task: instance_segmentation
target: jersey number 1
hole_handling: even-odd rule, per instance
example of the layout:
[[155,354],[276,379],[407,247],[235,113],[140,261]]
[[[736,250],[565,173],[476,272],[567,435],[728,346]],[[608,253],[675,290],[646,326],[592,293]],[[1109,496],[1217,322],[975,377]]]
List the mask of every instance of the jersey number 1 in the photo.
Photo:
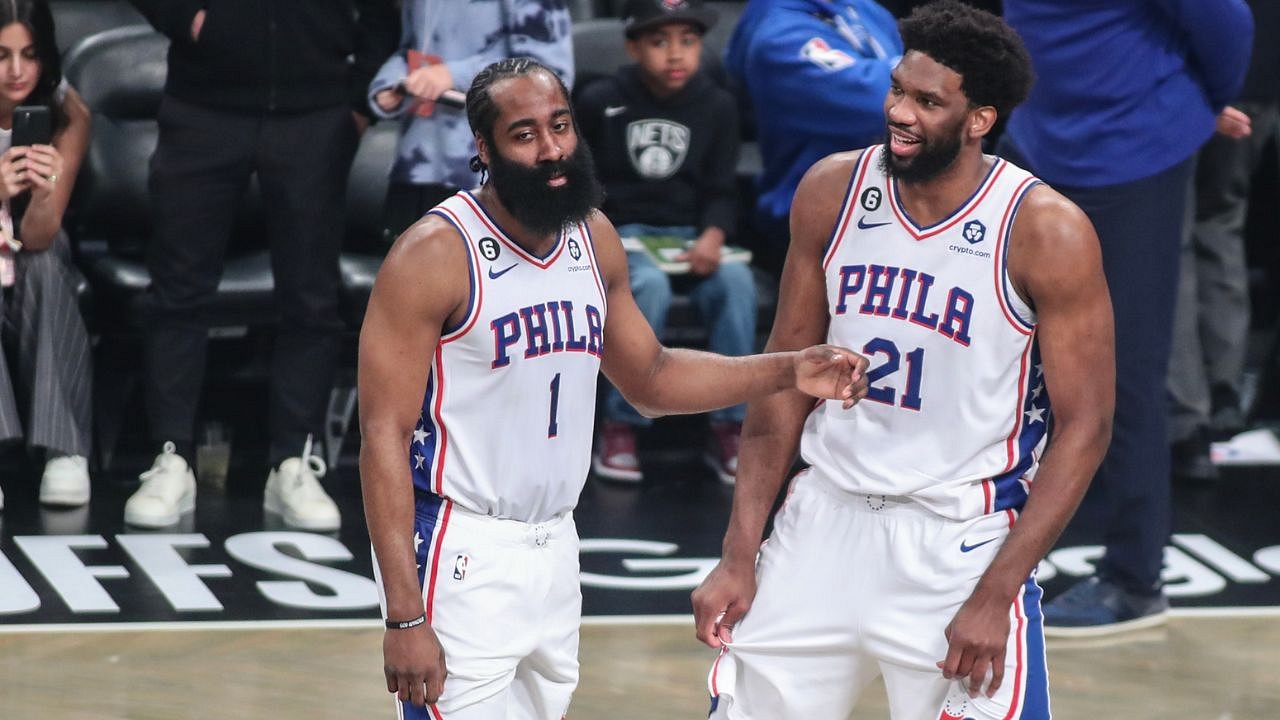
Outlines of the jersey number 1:
[[560,385],[560,373],[557,373],[552,380],[549,387],[551,399],[550,400],[550,405],[548,433],[548,438],[553,438],[557,437],[558,431],[558,400]]

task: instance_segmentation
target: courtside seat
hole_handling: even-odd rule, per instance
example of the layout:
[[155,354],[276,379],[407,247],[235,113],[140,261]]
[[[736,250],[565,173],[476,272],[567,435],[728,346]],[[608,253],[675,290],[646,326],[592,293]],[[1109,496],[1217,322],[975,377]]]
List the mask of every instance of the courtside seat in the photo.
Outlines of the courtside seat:
[[113,28],[129,26],[146,25],[146,20],[133,6],[124,0],[51,0],[50,5],[55,27],[57,45],[59,52],[65,56],[76,44],[85,38]]
[[[93,113],[93,129],[89,149],[77,183],[69,218],[70,233],[77,248],[78,262],[96,295],[91,317],[96,328],[137,329],[143,321],[141,298],[150,283],[143,256],[150,230],[150,207],[148,185],[149,162],[158,138],[157,114],[166,74],[167,39],[147,26],[128,26],[99,33],[81,41],[66,58],[67,81],[82,94]],[[242,327],[271,321],[273,287],[268,257],[260,247],[230,254],[209,315],[213,327]],[[245,216],[259,214],[250,207]],[[239,225],[252,224],[248,216]]]
[[386,251],[395,238],[383,236],[382,214],[398,136],[398,122],[380,122],[369,129],[362,138],[350,170],[346,200],[346,239],[343,253],[339,260],[342,300],[341,310],[345,321],[352,329],[360,327],[376,275]]

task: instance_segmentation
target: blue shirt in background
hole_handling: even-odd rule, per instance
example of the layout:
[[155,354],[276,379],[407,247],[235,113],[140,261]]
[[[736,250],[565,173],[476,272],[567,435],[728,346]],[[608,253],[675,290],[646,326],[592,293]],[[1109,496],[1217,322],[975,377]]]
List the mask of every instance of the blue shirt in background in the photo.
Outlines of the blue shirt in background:
[[802,177],[811,165],[831,153],[858,148],[878,141],[885,133],[883,107],[891,72],[903,52],[894,16],[872,0],[750,0],[731,38],[726,54],[726,68],[739,86],[747,90],[753,105],[763,163],[757,203],[757,219],[766,235],[784,234],[792,197]]
[[1155,175],[1192,156],[1213,132],[1216,114],[1238,94],[1249,62],[1253,25],[1249,9],[1242,0],[1004,0],[1004,19],[1021,34],[1031,55],[1038,80],[1026,102],[1014,111],[1006,131],[1037,174],[1048,183],[1070,187],[1097,187],[1129,182]]

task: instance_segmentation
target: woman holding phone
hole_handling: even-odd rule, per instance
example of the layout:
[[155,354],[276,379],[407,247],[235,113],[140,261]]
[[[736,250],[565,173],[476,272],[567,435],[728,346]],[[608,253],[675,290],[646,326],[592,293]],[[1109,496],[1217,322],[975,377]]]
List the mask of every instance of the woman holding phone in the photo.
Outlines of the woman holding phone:
[[90,112],[78,94],[64,82],[48,0],[14,0],[0,4],[0,162],[0,350],[0,442],[22,440],[46,453],[39,497],[45,505],[81,506],[89,500],[90,485],[86,459],[91,445],[90,409],[91,369],[88,335],[77,306],[76,281],[68,238],[62,229],[62,220],[89,140]]

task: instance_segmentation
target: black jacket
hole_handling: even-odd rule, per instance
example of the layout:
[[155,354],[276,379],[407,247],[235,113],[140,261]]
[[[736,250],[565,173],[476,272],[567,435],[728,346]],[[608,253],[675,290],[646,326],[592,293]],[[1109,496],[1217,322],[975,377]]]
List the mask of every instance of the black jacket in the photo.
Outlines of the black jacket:
[[599,79],[582,88],[576,102],[578,124],[593,153],[600,178],[607,192],[603,210],[615,225],[638,223],[662,226],[718,227],[731,237],[736,229],[736,197],[735,172],[740,142],[737,104],[732,95],[709,79],[705,71],[697,72],[678,93],[659,101],[643,85],[636,66],[626,66],[611,77]]
[[[170,39],[166,93],[187,102],[224,109],[253,112],[300,112],[347,103],[367,114],[365,96],[367,85],[383,60],[394,51],[398,38],[398,19],[392,0],[131,0],[155,28]],[[191,22],[201,8],[207,12],[198,42],[191,39]]]

